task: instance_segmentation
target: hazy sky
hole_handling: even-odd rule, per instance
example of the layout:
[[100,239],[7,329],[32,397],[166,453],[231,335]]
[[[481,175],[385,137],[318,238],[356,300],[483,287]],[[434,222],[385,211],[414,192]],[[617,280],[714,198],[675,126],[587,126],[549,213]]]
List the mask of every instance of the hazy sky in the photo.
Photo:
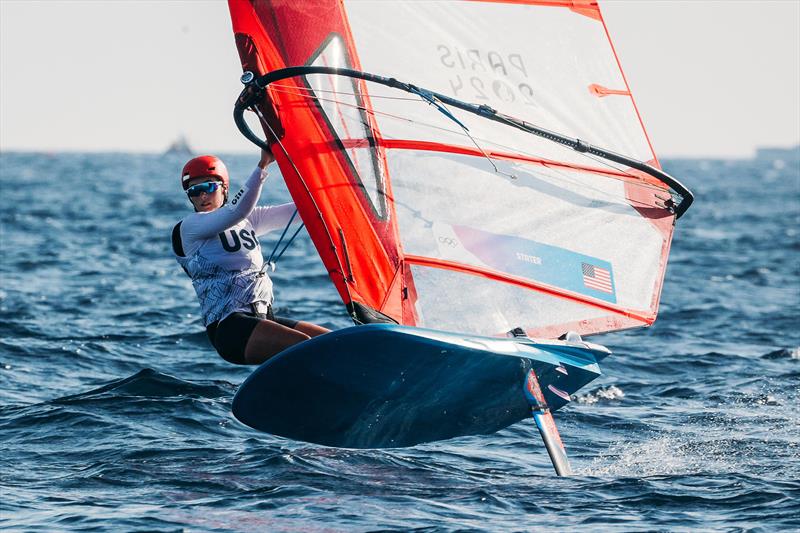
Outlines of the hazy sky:
[[[142,1],[0,0],[0,150],[77,150],[162,151],[182,132],[199,151],[244,152],[256,150],[236,131],[231,116],[233,102],[241,87],[237,79],[241,72],[225,1]],[[800,0],[764,1],[630,1],[600,2],[606,22],[654,147],[660,156],[749,156],[757,146],[798,144],[800,134]]]

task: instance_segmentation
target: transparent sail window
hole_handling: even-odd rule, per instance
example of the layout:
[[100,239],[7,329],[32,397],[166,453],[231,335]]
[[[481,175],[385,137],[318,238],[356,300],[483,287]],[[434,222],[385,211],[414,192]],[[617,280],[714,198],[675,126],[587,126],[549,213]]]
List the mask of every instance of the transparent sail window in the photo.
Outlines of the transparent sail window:
[[[324,117],[340,148],[346,156],[349,165],[354,176],[359,182],[376,215],[380,218],[385,218],[387,213],[384,192],[384,178],[376,147],[372,123],[366,111],[366,106],[358,80],[344,76],[314,74],[305,76],[310,93]],[[333,34],[309,64],[315,66],[321,66],[341,68],[352,68],[342,38]]]

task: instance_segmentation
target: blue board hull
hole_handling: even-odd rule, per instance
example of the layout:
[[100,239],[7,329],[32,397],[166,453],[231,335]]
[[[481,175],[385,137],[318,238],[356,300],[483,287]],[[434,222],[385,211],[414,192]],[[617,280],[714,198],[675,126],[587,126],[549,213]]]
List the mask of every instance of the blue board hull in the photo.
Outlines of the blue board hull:
[[548,386],[572,394],[601,374],[597,362],[609,352],[564,344],[539,344],[527,339],[507,339],[463,335],[403,326],[372,324],[335,331],[291,347],[262,365],[242,384],[234,398],[232,410],[237,419],[256,429],[292,439],[330,446],[352,448],[402,447],[460,436],[492,433],[530,416],[531,409],[524,393],[525,376],[531,368],[537,373],[551,411],[568,403]]

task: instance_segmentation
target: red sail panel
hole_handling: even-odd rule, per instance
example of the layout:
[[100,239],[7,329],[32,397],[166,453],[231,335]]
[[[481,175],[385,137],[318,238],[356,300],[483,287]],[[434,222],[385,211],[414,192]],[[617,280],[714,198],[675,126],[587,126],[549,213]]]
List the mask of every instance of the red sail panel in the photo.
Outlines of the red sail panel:
[[[396,220],[390,215],[386,200],[391,194],[390,184],[385,178],[385,163],[374,160],[368,176],[362,176],[352,158],[336,144],[335,126],[303,98],[289,91],[271,91],[269,95],[280,118],[281,142],[289,157],[276,147],[273,151],[298,210],[342,300],[347,304],[356,302],[382,312],[400,323],[413,324],[413,308],[407,306],[404,314],[401,299],[402,274]],[[231,16],[242,63],[245,70],[258,64],[262,73],[292,65],[312,65],[333,35],[342,46],[326,59],[334,66],[360,68],[341,3],[334,0],[309,2],[228,0]],[[288,80],[283,83],[303,92],[301,80]],[[364,193],[368,187],[375,192],[375,199]],[[258,60],[253,61],[253,49],[257,50]],[[358,87],[349,87],[351,94]],[[371,180],[366,186],[362,180]]]

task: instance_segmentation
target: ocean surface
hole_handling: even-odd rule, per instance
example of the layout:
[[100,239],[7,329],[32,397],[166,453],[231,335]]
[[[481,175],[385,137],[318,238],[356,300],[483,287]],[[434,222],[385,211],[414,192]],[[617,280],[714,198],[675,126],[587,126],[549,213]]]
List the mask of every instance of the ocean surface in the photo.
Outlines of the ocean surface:
[[[230,413],[232,394],[252,369],[228,365],[209,347],[191,285],[171,256],[169,234],[174,223],[190,209],[177,181],[183,159],[151,155],[2,153],[0,157],[2,204],[0,211],[0,529],[6,531],[369,531],[373,530],[476,531],[566,530],[769,531],[800,529],[800,170],[798,163],[765,158],[750,160],[667,160],[664,167],[696,192],[696,202],[677,227],[658,320],[652,328],[592,337],[615,352],[602,365],[604,374],[556,415],[576,476],[556,478],[531,419],[492,435],[461,438],[403,449],[355,451],[310,445],[259,433],[237,422]],[[338,329],[351,324],[307,236],[303,232],[274,272],[278,312]],[[258,159],[256,155],[227,157],[232,175],[243,179]],[[279,179],[272,178],[262,199],[268,204],[288,198]]]

